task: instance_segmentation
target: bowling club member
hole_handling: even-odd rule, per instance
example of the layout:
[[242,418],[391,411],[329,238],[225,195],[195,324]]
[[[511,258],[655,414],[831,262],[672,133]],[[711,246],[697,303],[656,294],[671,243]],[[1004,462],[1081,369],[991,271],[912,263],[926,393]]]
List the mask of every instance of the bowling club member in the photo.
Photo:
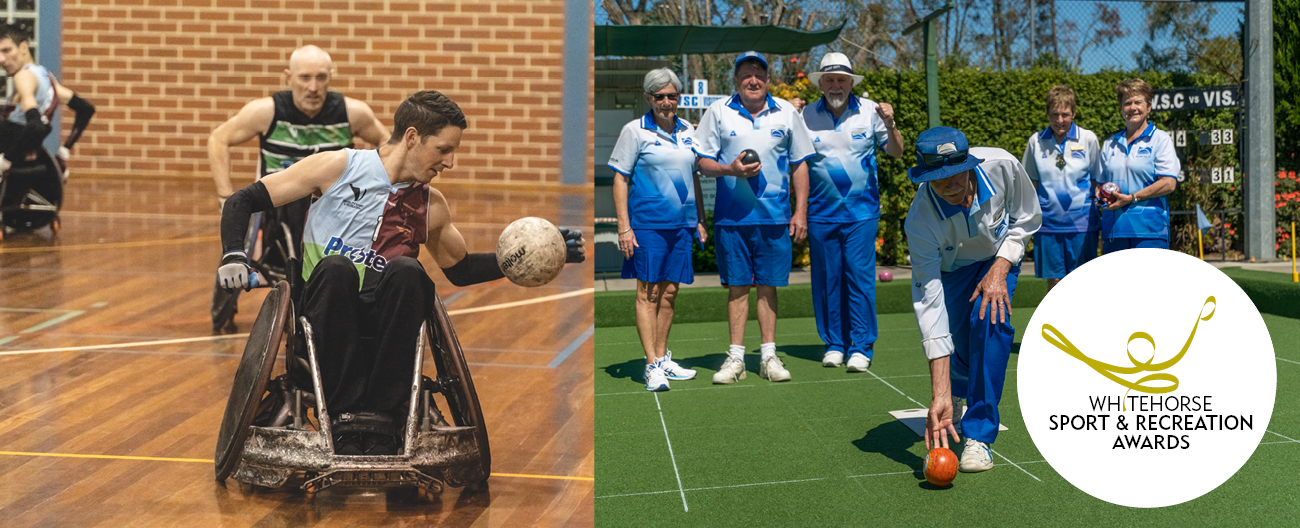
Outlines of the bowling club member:
[[882,151],[894,157],[902,156],[902,140],[894,119],[894,111],[890,103],[879,103],[854,95],[851,90],[864,79],[854,73],[846,55],[833,52],[823,56],[819,71],[809,74],[808,78],[822,90],[822,98],[803,109],[802,114],[817,154],[808,160],[810,181],[808,226],[813,304],[818,333],[825,344],[823,366],[840,367],[847,356],[847,372],[866,372],[873,358],[873,345],[878,335],[875,304],[875,245],[880,214],[877,156]]
[[692,380],[697,373],[674,362],[666,344],[672,321],[679,283],[693,283],[692,247],[697,234],[701,243],[707,240],[702,202],[698,200],[700,183],[696,175],[696,157],[693,151],[694,127],[676,116],[682,85],[672,69],[662,68],[647,72],[643,82],[644,97],[652,110],[624,126],[607,164],[616,172],[613,191],[618,227],[618,246],[625,258],[621,278],[637,278],[636,325],[646,360],[644,379],[647,391],[669,390],[669,381]]
[[[746,377],[744,331],[749,312],[748,299],[751,286],[757,286],[760,345],[759,376],[770,381],[788,381],[791,375],[776,354],[777,287],[787,286],[792,258],[792,243],[805,239],[807,232],[808,169],[805,161],[815,154],[804,120],[790,103],[768,94],[768,62],[761,53],[750,51],[740,54],[734,62],[733,78],[738,94],[713,102],[699,123],[694,148],[702,175],[718,178],[714,214],[716,258],[722,282],[729,288],[727,305],[730,343],[726,358],[712,382],[725,385]],[[748,149],[757,153],[759,162],[744,163],[741,154]],[[795,191],[792,212],[790,190]]]
[[1119,186],[1119,191],[1101,212],[1103,254],[1138,247],[1168,249],[1170,236],[1168,202],[1164,196],[1174,191],[1181,166],[1168,133],[1158,129],[1148,121],[1154,93],[1152,87],[1141,79],[1129,79],[1118,84],[1115,91],[1126,128],[1106,139],[1101,148],[1102,168],[1100,183],[1114,182]]
[[[451,169],[467,122],[457,103],[436,91],[421,91],[408,98],[396,109],[394,135],[377,150],[339,150],[312,155],[233,194],[225,204],[222,219],[223,260],[218,272],[218,283],[228,288],[249,288],[249,270],[244,238],[251,214],[310,196],[319,197],[310,207],[304,235],[303,277],[306,281],[300,310],[314,326],[319,368],[326,402],[337,422],[334,429],[336,453],[346,455],[397,455],[398,438],[409,393],[420,326],[435,302],[434,284],[417,259],[421,242],[453,285],[462,286],[503,278],[495,253],[468,254],[465,239],[452,223],[446,197],[428,185],[441,171]],[[565,236],[568,247],[567,262],[583,261],[581,233],[573,230]],[[375,346],[362,348],[357,342],[360,335],[375,335]]]
[[[927,414],[925,436],[927,450],[933,445],[948,448],[948,435],[960,442],[958,426],[966,438],[959,469],[969,473],[993,468],[990,445],[996,440],[999,422],[998,404],[1001,397],[1014,331],[1010,321],[1010,307],[1027,239],[1040,229],[1042,215],[1032,183],[1017,158],[999,148],[970,148],[965,135],[955,128],[937,127],[922,132],[916,141],[917,164],[907,172],[912,182],[920,184],[904,222],[912,264],[912,299],[931,375],[932,400]],[[964,417],[956,414],[963,398],[968,404]]]
[[1094,181],[1101,173],[1100,146],[1095,134],[1072,123],[1077,111],[1075,92],[1067,85],[1056,85],[1046,93],[1046,113],[1051,126],[1030,136],[1021,160],[1026,173],[1034,183],[1043,217],[1042,229],[1034,235],[1035,276],[1047,280],[1049,290],[1070,272],[1097,256],[1100,221],[1099,209],[1094,206]]

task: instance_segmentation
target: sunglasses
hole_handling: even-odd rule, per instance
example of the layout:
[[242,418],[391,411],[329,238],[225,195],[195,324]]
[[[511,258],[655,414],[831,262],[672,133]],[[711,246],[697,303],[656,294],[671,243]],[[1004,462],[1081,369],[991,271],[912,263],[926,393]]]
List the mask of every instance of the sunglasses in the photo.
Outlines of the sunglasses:
[[922,160],[925,165],[932,167],[937,167],[942,166],[946,163],[950,165],[955,164],[965,163],[968,153],[967,149],[944,154],[933,154],[921,153]]
[[666,94],[655,94],[646,94],[652,97],[656,101],[661,101],[666,98],[672,101],[680,101],[680,94],[676,93]]

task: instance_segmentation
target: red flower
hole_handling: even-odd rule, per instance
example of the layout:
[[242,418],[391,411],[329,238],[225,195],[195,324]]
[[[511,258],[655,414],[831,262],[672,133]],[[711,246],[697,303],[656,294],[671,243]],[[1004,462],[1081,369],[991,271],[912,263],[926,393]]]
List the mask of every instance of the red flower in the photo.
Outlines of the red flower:
[[1235,230],[1229,229],[1229,234],[1231,235],[1235,235]]
[[1231,228],[1231,224],[1225,222],[1223,225],[1224,228]]

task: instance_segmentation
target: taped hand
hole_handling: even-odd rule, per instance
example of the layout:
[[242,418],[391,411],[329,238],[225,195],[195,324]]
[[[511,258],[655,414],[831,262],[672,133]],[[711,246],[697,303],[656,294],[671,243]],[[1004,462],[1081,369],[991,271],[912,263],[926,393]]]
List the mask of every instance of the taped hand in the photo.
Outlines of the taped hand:
[[219,285],[229,291],[239,288],[247,291],[251,289],[250,277],[250,269],[246,255],[242,252],[232,252],[224,257],[221,266],[219,267],[217,281]]

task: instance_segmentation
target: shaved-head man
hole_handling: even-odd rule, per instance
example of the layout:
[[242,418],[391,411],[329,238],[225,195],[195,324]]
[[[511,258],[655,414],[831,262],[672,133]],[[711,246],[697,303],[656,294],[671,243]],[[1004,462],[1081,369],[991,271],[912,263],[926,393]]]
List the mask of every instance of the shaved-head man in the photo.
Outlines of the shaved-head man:
[[[236,115],[213,131],[208,140],[208,151],[211,170],[220,204],[234,192],[230,174],[230,147],[260,137],[260,158],[258,178],[278,172],[313,153],[351,148],[355,136],[373,145],[387,143],[389,132],[366,103],[327,90],[335,72],[331,56],[318,46],[308,45],[296,49],[290,56],[289,65],[284,74],[288,89],[249,102]],[[260,225],[287,226],[292,241],[302,241],[302,230],[310,200],[305,199],[278,208],[269,216],[262,219]],[[212,311],[214,330],[224,327],[234,315],[236,302],[217,287]],[[259,264],[264,254],[251,246],[248,253]],[[276,241],[263,238],[264,247],[270,247]],[[282,249],[297,252],[296,246]]]

